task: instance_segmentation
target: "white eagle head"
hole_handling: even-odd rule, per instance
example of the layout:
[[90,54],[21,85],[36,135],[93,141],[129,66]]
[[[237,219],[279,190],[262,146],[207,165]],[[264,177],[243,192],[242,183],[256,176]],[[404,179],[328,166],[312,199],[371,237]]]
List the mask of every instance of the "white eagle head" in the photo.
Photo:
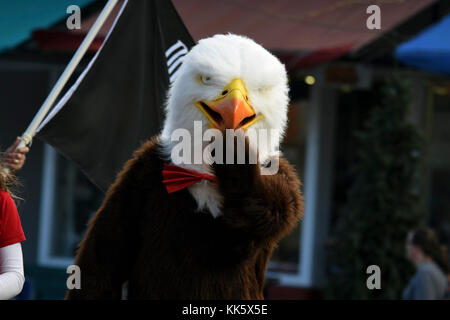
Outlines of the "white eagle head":
[[265,152],[259,152],[259,159],[262,163],[270,156],[277,152],[287,124],[288,96],[288,86],[287,73],[283,64],[273,55],[263,47],[247,37],[231,34],[223,35],[219,34],[199,41],[184,58],[183,64],[178,71],[177,77],[169,89],[166,107],[166,119],[161,136],[164,141],[170,141],[172,133],[177,129],[187,129],[194,137],[194,121],[202,121],[203,132],[209,128],[228,129],[236,129],[241,128],[248,132],[250,127],[256,131],[267,128],[270,136],[269,145]]

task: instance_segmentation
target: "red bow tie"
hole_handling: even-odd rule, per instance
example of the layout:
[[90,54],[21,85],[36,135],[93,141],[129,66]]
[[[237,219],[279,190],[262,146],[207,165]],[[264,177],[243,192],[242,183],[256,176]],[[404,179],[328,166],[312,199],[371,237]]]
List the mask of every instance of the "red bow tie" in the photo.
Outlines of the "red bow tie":
[[166,189],[169,194],[183,189],[200,181],[204,179],[212,182],[216,182],[216,177],[208,174],[202,174],[198,172],[190,170],[177,166],[164,163],[164,168],[162,172],[163,179]]

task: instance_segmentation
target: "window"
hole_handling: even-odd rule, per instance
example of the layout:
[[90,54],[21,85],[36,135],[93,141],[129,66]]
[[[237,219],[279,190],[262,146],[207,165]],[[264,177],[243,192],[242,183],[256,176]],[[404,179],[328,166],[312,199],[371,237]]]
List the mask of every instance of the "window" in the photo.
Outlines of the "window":
[[[294,166],[301,181],[304,182],[305,149],[306,145],[308,100],[298,100],[290,106],[288,118],[289,118],[289,127],[283,143],[281,147],[284,157]],[[293,232],[280,241],[278,248],[274,252],[268,269],[272,272],[297,273],[299,268],[301,229],[299,223]]]
[[44,156],[43,185],[42,189],[38,255],[39,265],[65,268],[73,262],[77,247],[83,236],[89,219],[99,207],[104,196],[84,175],[73,162],[67,160],[49,146],[45,144]]
[[[297,99],[291,98],[295,103],[289,116],[290,125],[282,150],[290,162],[294,165],[303,184],[304,210],[304,217],[295,231],[290,235],[281,241],[268,268],[267,277],[278,280],[281,285],[296,286],[319,286],[323,281],[325,273],[325,248],[323,244],[327,237],[329,224],[329,216],[332,191],[333,171],[334,128],[336,108],[336,89],[332,86],[323,83],[314,85],[298,91],[308,92]],[[296,84],[294,82],[291,87],[295,89]]]

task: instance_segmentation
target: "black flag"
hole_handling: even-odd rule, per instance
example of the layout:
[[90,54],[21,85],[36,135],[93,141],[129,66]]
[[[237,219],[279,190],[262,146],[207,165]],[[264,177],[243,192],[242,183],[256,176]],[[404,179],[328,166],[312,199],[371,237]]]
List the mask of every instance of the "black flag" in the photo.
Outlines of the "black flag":
[[169,82],[173,81],[186,53],[195,44],[171,2],[167,0],[128,0],[123,3],[122,8],[103,46],[77,80],[43,122],[38,130],[37,136],[54,147],[59,152],[76,163],[95,185],[103,191],[107,190],[124,164],[140,144],[160,131],[163,118],[163,107]]

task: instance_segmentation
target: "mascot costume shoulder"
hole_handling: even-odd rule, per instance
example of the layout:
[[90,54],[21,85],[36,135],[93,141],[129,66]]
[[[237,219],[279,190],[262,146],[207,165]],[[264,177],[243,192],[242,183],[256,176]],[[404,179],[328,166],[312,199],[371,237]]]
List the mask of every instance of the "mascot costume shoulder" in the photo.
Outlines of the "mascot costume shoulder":
[[[277,153],[287,122],[288,96],[287,74],[284,65],[264,48],[247,37],[227,34],[201,40],[186,56],[175,81],[169,89],[164,127],[160,135],[144,143],[127,163],[108,192],[102,205],[90,222],[88,231],[80,245],[75,264],[81,268],[81,289],[68,290],[66,299],[121,299],[123,284],[128,284],[128,299],[262,299],[267,264],[279,240],[293,230],[303,213],[303,201],[300,189],[300,182],[290,164]],[[232,129],[237,131],[231,140],[214,136],[215,149],[203,138],[192,140],[191,149],[183,149],[182,159],[190,158],[199,148],[206,161],[173,161],[179,145],[172,137],[185,133],[184,138],[195,138],[199,122],[201,130],[223,133]],[[261,136],[249,133],[267,130],[271,137],[263,148],[260,143],[252,144]],[[244,150],[245,162],[217,160],[220,153],[226,160],[239,158],[238,150]],[[276,163],[277,171],[271,174],[263,174],[264,170]],[[253,163],[249,160],[252,156],[257,159]]]

